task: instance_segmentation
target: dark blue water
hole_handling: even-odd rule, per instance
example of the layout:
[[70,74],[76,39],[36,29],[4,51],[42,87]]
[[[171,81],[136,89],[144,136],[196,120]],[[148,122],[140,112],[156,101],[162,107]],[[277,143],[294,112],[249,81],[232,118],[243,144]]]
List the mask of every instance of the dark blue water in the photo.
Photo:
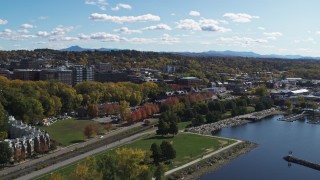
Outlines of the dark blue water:
[[214,172],[203,175],[200,179],[205,180],[213,179],[218,180],[302,180],[320,180],[320,171],[319,171],[295,164],[288,165],[288,163],[281,158],[288,154],[289,150],[293,151],[293,155],[299,158],[308,160],[314,162],[320,163],[320,125],[315,125],[309,124],[304,121],[289,122],[277,121],[277,119],[282,115],[277,115],[258,122],[236,127],[226,128],[220,131],[217,135],[221,136],[246,140],[257,143],[258,147],[246,154],[239,157],[223,167]]

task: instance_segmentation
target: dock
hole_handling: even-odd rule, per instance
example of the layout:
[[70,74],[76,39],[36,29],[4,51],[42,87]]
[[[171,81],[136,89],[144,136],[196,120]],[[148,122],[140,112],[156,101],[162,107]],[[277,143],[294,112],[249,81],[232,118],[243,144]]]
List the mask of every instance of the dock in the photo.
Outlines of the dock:
[[282,158],[288,162],[297,164],[308,167],[313,169],[318,170],[320,171],[320,164],[314,163],[306,160],[300,159],[296,157],[289,155],[286,156]]
[[278,119],[281,121],[291,122],[295,121],[304,117],[306,115],[304,113],[306,112],[304,111],[300,114],[294,114]]

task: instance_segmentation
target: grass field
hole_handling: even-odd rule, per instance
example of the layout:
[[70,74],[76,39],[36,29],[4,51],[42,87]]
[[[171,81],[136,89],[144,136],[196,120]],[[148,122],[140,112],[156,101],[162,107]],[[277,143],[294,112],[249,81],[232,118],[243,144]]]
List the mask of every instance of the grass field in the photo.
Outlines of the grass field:
[[180,130],[184,130],[186,127],[187,126],[191,124],[191,121],[186,121],[188,122],[179,122],[178,125],[178,129]]
[[176,151],[177,157],[173,160],[172,164],[172,168],[176,166],[179,166],[198,158],[202,157],[204,155],[214,151],[222,147],[226,146],[235,142],[235,141],[231,140],[221,139],[220,138],[204,136],[186,133],[180,133],[173,138],[169,136],[164,138],[154,135],[150,135],[132,143],[133,144],[126,145],[126,147],[146,150],[150,149],[152,143],[156,143],[159,145],[165,140],[170,142],[173,146]]
[[[152,143],[157,143],[159,146],[163,140],[168,141],[172,143],[177,155],[169,168],[171,169],[175,167],[180,166],[189,162],[193,160],[201,157],[206,154],[210,153],[220,148],[231,144],[235,142],[234,140],[230,140],[221,138],[211,137],[198,135],[186,133],[180,133],[173,138],[169,136],[163,138],[157,136],[153,134],[146,136],[130,144],[122,146],[124,147],[140,149],[148,151],[150,148]],[[65,177],[69,177],[72,172],[76,166],[77,163],[70,165],[60,169],[57,172],[65,176]],[[50,175],[48,174],[44,176],[37,179],[46,180],[50,179]],[[109,151],[102,153],[98,154],[94,157],[98,158],[105,153],[111,153]]]
[[66,146],[70,145],[74,143],[81,142],[85,140],[85,136],[83,134],[84,127],[88,124],[96,124],[100,127],[103,128],[101,127],[103,126],[96,122],[89,120],[85,120],[65,119],[67,120],[62,120],[58,121],[50,126],[46,127],[45,126],[41,127],[39,127],[40,129],[45,130],[49,133],[50,137],[51,138],[62,144],[62,146]]

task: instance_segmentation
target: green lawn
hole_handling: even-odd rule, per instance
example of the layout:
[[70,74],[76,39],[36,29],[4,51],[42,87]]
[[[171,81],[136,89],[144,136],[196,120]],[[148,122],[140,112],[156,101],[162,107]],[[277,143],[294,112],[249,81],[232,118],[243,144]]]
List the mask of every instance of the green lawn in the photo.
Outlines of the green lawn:
[[39,127],[40,129],[48,131],[50,138],[51,138],[62,144],[62,146],[66,146],[70,145],[74,143],[81,142],[85,140],[85,136],[83,134],[84,127],[88,124],[93,124],[91,123],[98,124],[96,125],[103,127],[100,124],[91,120],[83,120],[69,119],[65,119],[67,120],[62,120],[58,121],[50,126],[47,127],[43,126],[44,127]]
[[[124,145],[124,147],[141,149],[148,151],[150,148],[152,143],[157,143],[159,146],[163,140],[171,142],[173,146],[176,151],[177,156],[172,162],[170,169],[187,163],[193,160],[201,157],[206,154],[210,153],[220,148],[220,147],[224,147],[235,142],[234,140],[230,140],[221,138],[204,136],[194,134],[184,133],[180,133],[173,138],[169,136],[164,138],[156,136],[154,134],[146,136],[138,140],[133,142],[132,144]],[[60,169],[56,171],[64,176],[68,178],[78,163],[73,164]],[[50,175],[48,174],[37,179],[46,180],[50,179]],[[106,151],[106,152],[95,155],[96,159],[100,156],[105,153],[110,153],[110,151]]]
[[180,130],[184,130],[186,127],[187,126],[191,124],[191,121],[186,121],[188,122],[179,122],[178,125],[178,129]]
[[140,140],[133,142],[132,144],[126,145],[126,147],[146,150],[150,149],[152,143],[156,143],[160,145],[162,141],[166,140],[172,143],[174,148],[176,151],[177,157],[173,160],[172,167],[179,166],[191,161],[204,155],[214,151],[222,147],[226,146],[235,142],[235,141],[231,140],[221,139],[220,138],[204,136],[186,133],[180,133],[173,138],[170,137],[170,136],[163,138],[154,135],[150,135]]

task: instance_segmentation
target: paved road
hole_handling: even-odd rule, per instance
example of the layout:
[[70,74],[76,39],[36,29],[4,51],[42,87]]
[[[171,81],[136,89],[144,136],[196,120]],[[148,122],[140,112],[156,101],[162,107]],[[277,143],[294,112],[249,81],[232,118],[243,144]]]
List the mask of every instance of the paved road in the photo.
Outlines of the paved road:
[[223,151],[232,147],[241,143],[242,142],[241,140],[237,140],[237,142],[225,147],[213,152],[195,160],[183,165],[173,169],[166,172],[165,171],[165,176],[177,171],[185,168],[196,163],[198,163],[198,162],[210,157]]
[[108,144],[107,146],[104,146],[93,150],[80,155],[55,164],[39,170],[18,178],[17,180],[25,180],[35,178],[48,173],[75,162],[92,155],[96,154],[100,152],[106,151],[107,149],[111,149],[120,145],[122,145],[130,142],[142,136],[147,134],[154,133],[155,131],[154,129],[153,131],[149,131],[133,135],[133,136],[128,137],[116,142]]
[[103,136],[105,137],[101,138],[98,138],[100,137],[90,139],[82,143],[80,143],[60,149],[60,150],[53,152],[49,154],[45,154],[44,156],[37,159],[29,160],[15,166],[4,169],[0,171],[0,178],[5,175],[11,173],[24,169],[27,167],[40,163],[61,155],[74,150],[78,148],[82,148],[83,147],[97,142],[112,136],[114,136],[120,133],[136,127],[142,126],[142,124],[141,122],[130,126],[121,128],[111,132]]

